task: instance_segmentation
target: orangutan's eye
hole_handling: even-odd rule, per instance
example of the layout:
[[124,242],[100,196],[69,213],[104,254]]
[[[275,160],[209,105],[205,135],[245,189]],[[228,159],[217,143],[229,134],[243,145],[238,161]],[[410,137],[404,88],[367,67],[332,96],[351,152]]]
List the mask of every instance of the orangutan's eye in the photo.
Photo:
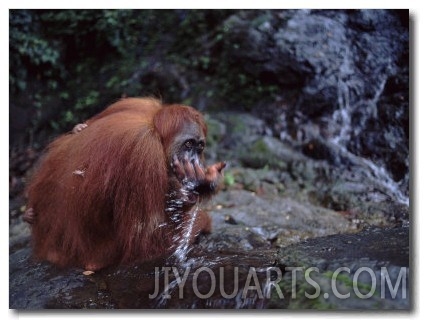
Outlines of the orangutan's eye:
[[189,140],[187,140],[184,144],[187,149],[191,149],[193,147],[194,143],[195,142],[191,139]]
[[198,144],[198,148],[197,146],[198,152],[202,152],[203,151],[205,147],[205,143],[202,141],[201,140]]

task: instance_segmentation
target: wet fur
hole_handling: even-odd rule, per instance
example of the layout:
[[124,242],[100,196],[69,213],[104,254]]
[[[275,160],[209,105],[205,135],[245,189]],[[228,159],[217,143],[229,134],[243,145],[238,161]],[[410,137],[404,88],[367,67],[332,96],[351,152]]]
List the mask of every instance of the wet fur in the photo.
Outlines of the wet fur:
[[[184,124],[191,121],[199,126],[205,134],[206,128],[202,115],[191,107],[177,105],[163,106],[158,100],[145,98],[130,98],[119,101],[86,122],[71,134],[66,134],[53,141],[47,148],[46,154],[27,187],[28,207],[32,210],[27,218],[31,221],[33,249],[36,258],[49,261],[62,267],[75,265],[91,270],[96,270],[119,262],[125,264],[155,258],[169,254],[174,246],[173,239],[176,225],[166,212],[167,195],[181,188],[181,182],[172,174],[170,146]],[[200,212],[194,227],[194,234],[204,231],[210,231],[211,221],[207,214]],[[182,209],[185,213],[193,207],[185,205]],[[217,179],[214,173],[209,179]],[[188,215],[183,215],[182,220],[187,219]]]

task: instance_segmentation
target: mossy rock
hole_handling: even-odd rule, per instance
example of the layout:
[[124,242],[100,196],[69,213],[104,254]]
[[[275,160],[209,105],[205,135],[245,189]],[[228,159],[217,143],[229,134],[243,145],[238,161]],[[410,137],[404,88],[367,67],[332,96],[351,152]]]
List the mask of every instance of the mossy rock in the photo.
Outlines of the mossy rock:
[[240,151],[239,156],[240,160],[242,164],[248,167],[259,169],[260,168],[267,168],[286,171],[287,167],[286,162],[280,153],[280,148],[284,148],[284,145],[275,139],[268,137],[258,138],[258,139],[250,145]]

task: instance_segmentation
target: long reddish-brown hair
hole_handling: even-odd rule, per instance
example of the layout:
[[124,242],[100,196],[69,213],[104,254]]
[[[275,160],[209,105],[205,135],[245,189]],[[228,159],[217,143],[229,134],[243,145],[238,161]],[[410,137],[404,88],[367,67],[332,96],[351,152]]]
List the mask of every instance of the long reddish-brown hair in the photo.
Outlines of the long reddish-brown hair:
[[37,216],[37,222],[32,226],[35,256],[47,259],[60,265],[83,264],[93,261],[103,265],[113,261],[127,262],[142,258],[154,257],[167,249],[172,235],[165,212],[165,199],[169,186],[167,147],[182,125],[189,120],[199,124],[206,133],[206,127],[202,115],[192,108],[184,106],[163,106],[159,100],[145,98],[129,98],[117,102],[98,115],[87,121],[88,127],[77,134],[66,134],[58,138],[47,147],[47,153],[28,186],[28,206],[32,208]]

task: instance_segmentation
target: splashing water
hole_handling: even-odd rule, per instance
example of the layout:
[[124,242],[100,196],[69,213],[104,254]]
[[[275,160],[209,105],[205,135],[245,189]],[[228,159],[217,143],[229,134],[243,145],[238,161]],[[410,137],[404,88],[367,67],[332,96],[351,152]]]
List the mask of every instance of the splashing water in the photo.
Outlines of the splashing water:
[[[168,196],[169,198],[168,205],[166,210],[175,226],[173,237],[173,243],[170,249],[175,251],[172,255],[175,259],[177,263],[184,266],[187,261],[187,256],[191,249],[190,244],[195,236],[193,233],[193,227],[196,221],[199,211],[199,205],[197,204],[190,210],[185,213],[184,210],[184,205],[187,200],[192,195],[196,197],[200,196],[194,191],[195,186],[194,182],[185,182],[183,187],[177,192],[175,191]],[[198,199],[197,203],[199,203],[199,197]]]
[[186,214],[190,215],[189,219],[184,219],[180,226],[181,230],[180,231],[180,239],[178,239],[178,244],[176,249],[173,254],[176,259],[181,265],[185,265],[187,261],[187,256],[191,249],[190,243],[195,235],[193,233],[193,227],[197,217],[199,210],[199,206],[197,204],[191,211]]
[[[195,236],[193,233],[193,228],[199,212],[199,205],[197,204],[190,209],[188,212],[184,212],[184,205],[191,195],[198,197],[197,202],[199,204],[199,196],[194,190],[196,186],[194,182],[190,181],[184,181],[183,187],[178,191],[174,191],[170,194],[168,194],[167,208],[165,210],[170,217],[170,219],[175,225],[171,250],[173,252],[170,258],[174,258],[175,262],[179,269],[183,269],[184,270],[193,266],[199,260],[187,257],[192,248],[190,244]],[[164,306],[170,298],[171,294],[179,285],[178,279],[173,280],[165,283],[164,291],[157,297],[157,307],[160,308]]]

